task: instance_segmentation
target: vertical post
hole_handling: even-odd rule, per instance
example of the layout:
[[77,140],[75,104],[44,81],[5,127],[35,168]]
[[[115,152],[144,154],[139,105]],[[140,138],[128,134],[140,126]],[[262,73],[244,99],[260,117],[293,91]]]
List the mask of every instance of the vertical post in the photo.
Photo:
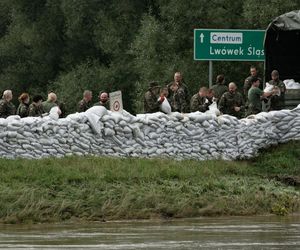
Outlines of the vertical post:
[[263,63],[264,65],[263,79],[263,88],[265,88],[266,84],[266,76],[267,78],[266,73],[266,61],[265,59]]
[[209,88],[211,88],[213,84],[213,64],[211,60],[209,62]]

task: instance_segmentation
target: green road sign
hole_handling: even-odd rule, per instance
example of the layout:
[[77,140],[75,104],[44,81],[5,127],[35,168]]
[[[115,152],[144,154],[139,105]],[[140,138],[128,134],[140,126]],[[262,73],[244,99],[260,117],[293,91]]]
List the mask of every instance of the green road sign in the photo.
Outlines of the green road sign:
[[194,60],[208,60],[212,61],[217,60],[225,61],[223,60],[234,61],[265,61],[264,49],[263,45],[264,41],[265,31],[263,30],[245,30],[205,29],[194,29]]

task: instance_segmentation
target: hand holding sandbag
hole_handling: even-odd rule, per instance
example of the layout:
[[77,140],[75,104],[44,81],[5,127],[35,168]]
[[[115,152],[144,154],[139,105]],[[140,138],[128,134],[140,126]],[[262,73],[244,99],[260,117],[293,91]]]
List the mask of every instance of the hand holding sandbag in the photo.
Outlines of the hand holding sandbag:
[[[170,114],[171,112],[171,107],[167,99],[168,98],[166,98],[163,96],[159,98],[159,102],[161,102],[160,109],[160,110],[166,114]],[[163,100],[162,102],[160,101]]]

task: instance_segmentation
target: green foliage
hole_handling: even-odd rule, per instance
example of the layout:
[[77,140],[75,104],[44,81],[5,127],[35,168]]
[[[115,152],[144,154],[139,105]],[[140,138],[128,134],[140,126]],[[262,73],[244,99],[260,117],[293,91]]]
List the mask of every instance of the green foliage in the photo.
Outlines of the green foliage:
[[249,28],[253,28],[264,29],[269,24],[271,20],[280,15],[295,9],[299,9],[300,5],[299,1],[291,0],[276,0],[264,1],[262,2],[258,0],[249,0],[244,2],[243,15],[245,17],[245,21],[249,23]]
[[7,3],[7,0],[2,0],[4,1],[0,1],[0,37],[2,37],[7,31],[7,29],[10,23],[10,10]]
[[[97,100],[97,95],[99,91],[99,86],[103,86],[103,88],[107,88],[110,86],[104,82],[105,78],[105,68],[100,66],[97,62],[88,62],[76,66],[77,67],[66,73],[61,75],[53,85],[52,87],[59,95],[59,99],[66,104],[66,109],[70,112],[76,112],[77,104],[82,98],[82,94],[84,90],[88,89],[93,91],[94,95],[94,102],[98,101]],[[68,97],[72,96],[72,98]]]
[[258,158],[254,160],[254,166],[258,173],[267,175],[270,173],[281,175],[289,175],[300,176],[300,169],[298,165],[300,152],[299,142],[295,141],[296,142],[290,142],[289,144],[281,146],[281,152],[277,151],[276,148],[271,148],[267,150],[264,150],[264,155],[259,156]]
[[[274,0],[266,2],[255,0],[240,1],[226,0],[214,0],[210,1],[200,0],[195,0],[187,2],[183,0],[126,1],[82,0],[2,0],[0,6],[0,90],[12,89],[17,97],[22,91],[27,91],[33,95],[39,93],[46,95],[47,90],[55,86],[59,96],[68,104],[69,113],[74,111],[74,105],[82,96],[70,86],[75,85],[78,92],[83,89],[92,88],[95,97],[101,89],[113,90],[122,89],[124,98],[124,107],[131,112],[141,112],[143,93],[146,89],[149,81],[158,80],[162,86],[172,80],[174,71],[180,71],[184,73],[184,78],[192,94],[197,91],[199,87],[208,85],[208,62],[194,62],[193,57],[193,28],[225,28],[264,29],[276,16],[300,7],[298,0]],[[227,82],[234,81],[241,87],[245,78],[248,74],[250,63],[224,62],[214,62],[214,77],[221,73],[225,74]],[[76,79],[71,76],[78,73],[83,74],[84,70],[90,75]],[[263,65],[259,62],[258,67],[263,72]]]
[[77,111],[77,103],[82,99],[82,95],[83,91],[87,89],[93,91],[93,99],[94,103],[98,102],[98,93],[103,90],[110,92],[121,90],[123,93],[124,108],[129,111],[134,112],[131,108],[132,103],[131,96],[133,94],[131,86],[123,82],[120,76],[126,76],[128,80],[132,77],[130,70],[128,65],[123,67],[118,64],[114,66],[108,67],[101,65],[96,61],[88,61],[77,66],[67,73],[61,74],[59,78],[48,88],[55,90],[59,95],[59,99],[65,103],[67,111],[71,113]]

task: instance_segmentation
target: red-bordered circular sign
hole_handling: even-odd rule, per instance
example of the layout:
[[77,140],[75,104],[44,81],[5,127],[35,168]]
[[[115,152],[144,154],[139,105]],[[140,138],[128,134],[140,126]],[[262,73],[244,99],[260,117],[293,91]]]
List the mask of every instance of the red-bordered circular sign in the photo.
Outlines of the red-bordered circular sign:
[[120,107],[120,105],[119,101],[115,101],[113,104],[113,110],[115,111],[119,111]]

